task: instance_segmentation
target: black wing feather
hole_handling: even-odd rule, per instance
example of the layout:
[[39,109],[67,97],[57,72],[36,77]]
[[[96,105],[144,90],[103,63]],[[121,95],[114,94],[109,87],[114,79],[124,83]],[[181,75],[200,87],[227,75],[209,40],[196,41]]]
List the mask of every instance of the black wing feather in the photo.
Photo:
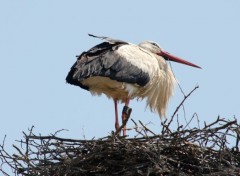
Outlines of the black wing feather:
[[88,51],[82,53],[72,67],[66,78],[66,81],[71,84],[75,85],[88,90],[88,87],[84,86],[81,82],[83,80],[93,76],[99,76],[108,77],[113,80],[119,81],[120,82],[135,83],[141,86],[145,85],[149,82],[149,78],[148,74],[144,72],[139,68],[128,63],[125,58],[117,57],[119,58],[107,58],[106,53],[110,54],[116,50],[123,45],[127,45],[128,43],[118,40],[114,42],[109,42],[107,41],[99,44],[92,48]]

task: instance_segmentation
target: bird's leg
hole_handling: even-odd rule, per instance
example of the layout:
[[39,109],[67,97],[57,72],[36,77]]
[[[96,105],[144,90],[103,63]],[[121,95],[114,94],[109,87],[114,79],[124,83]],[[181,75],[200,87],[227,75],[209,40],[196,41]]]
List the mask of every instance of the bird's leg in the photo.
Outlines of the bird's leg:
[[115,115],[115,126],[116,132],[119,128],[119,124],[118,117],[118,109],[117,104],[118,100],[116,99],[114,99]]
[[[130,100],[131,99],[127,98],[125,104],[125,105],[122,112],[122,122],[123,124],[125,120],[126,122],[128,115],[129,117],[129,110],[130,108],[128,106],[130,102]],[[124,125],[123,130],[123,136],[127,135],[126,134],[126,125]]]

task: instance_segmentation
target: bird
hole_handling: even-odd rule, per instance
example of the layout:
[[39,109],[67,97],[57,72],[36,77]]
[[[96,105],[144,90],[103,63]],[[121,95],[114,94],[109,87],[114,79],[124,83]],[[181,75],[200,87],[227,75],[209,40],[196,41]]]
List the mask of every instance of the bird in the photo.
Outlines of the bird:
[[[118,113],[118,102],[125,103],[125,107],[129,107],[130,100],[136,99],[139,100],[146,99],[146,104],[150,109],[152,111],[157,113],[161,118],[166,116],[166,111],[169,100],[173,93],[174,87],[177,81],[167,61],[172,61],[198,68],[202,68],[201,67],[171,54],[163,49],[155,42],[146,40],[138,44],[138,45],[123,41],[102,36],[97,36],[92,34],[88,34],[89,36],[98,38],[104,41],[88,50],[83,52],[78,56],[76,61],[71,68],[66,78],[66,82],[73,85],[78,86],[83,89],[88,90],[93,95],[100,95],[104,94],[109,98],[113,99],[115,112],[115,126],[116,132],[119,128]],[[122,121],[126,120],[126,112],[122,111]],[[123,129],[123,135],[126,135],[126,124]]]

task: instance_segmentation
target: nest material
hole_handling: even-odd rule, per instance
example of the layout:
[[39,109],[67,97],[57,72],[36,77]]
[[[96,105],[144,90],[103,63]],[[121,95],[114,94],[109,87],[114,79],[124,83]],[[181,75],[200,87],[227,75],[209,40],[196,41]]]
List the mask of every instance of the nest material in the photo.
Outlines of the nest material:
[[[131,176],[136,175],[158,176],[165,175],[212,175],[210,176],[219,175],[240,175],[240,157],[239,144],[240,126],[235,119],[231,121],[219,117],[213,122],[209,124],[205,124],[201,129],[200,126],[193,128],[189,128],[189,123],[196,117],[199,123],[198,116],[194,114],[191,120],[184,126],[179,124],[178,117],[175,116],[179,108],[190,94],[197,88],[187,95],[177,108],[171,119],[162,123],[162,129],[161,134],[156,134],[150,130],[147,126],[140,122],[138,123],[132,120],[135,125],[136,136],[133,138],[121,137],[113,132],[112,135],[100,139],[86,140],[79,140],[56,137],[61,130],[53,134],[47,136],[35,135],[33,131],[33,127],[29,130],[28,134],[24,133],[24,139],[19,141],[20,146],[13,145],[18,154],[9,154],[4,145],[5,139],[0,146],[0,173],[9,176],[10,174],[6,172],[6,166],[10,167],[15,175],[34,176],[32,175],[55,176],[83,176],[92,175],[96,176],[121,175]],[[173,130],[169,127],[176,121],[178,127]],[[233,147],[229,147],[230,140]]]
[[[29,130],[29,134],[24,136],[24,140],[19,141],[21,144],[21,148],[14,145],[19,154],[9,155],[1,144],[0,156],[3,164],[8,164],[17,175],[36,175],[57,176],[98,175],[96,176],[111,175],[147,175],[151,176],[158,175],[240,175],[240,153],[238,150],[238,142],[239,126],[236,120],[231,121],[227,121],[218,117],[216,121],[200,129],[196,128],[183,130],[180,126],[177,131],[173,132],[169,129],[167,123],[163,124],[163,130],[161,135],[148,135],[151,131],[145,126],[137,127],[136,129],[142,129],[138,133],[142,137],[132,138],[120,137],[114,134],[111,136],[96,140],[79,140],[60,138],[55,135],[58,133],[48,136],[40,136],[34,135],[32,129]],[[227,145],[227,138],[230,136],[236,138],[236,146],[230,149]]]

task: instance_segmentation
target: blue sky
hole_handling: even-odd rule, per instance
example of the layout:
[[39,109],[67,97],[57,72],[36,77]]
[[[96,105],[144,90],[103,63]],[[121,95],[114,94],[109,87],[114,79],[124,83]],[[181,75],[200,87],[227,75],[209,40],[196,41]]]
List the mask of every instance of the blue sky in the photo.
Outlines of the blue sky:
[[[201,122],[205,121],[211,122],[219,115],[226,118],[239,117],[240,83],[239,77],[240,73],[240,31],[240,1],[234,0],[211,0],[193,1],[189,0],[175,1],[139,1],[135,0],[109,1],[80,1],[74,0],[70,1],[56,0],[28,1],[0,0],[0,78],[1,82],[0,95],[0,141],[7,135],[7,145],[14,143],[16,139],[22,138],[22,132],[34,125],[36,133],[46,135],[60,129],[66,129],[70,131],[61,133],[61,137],[82,138],[102,137],[109,134],[114,128],[114,109],[113,102],[104,96],[98,97],[92,97],[90,93],[77,87],[66,84],[65,78],[71,66],[76,60],[76,56],[102,41],[89,37],[88,33],[116,38],[128,41],[132,43],[138,43],[144,40],[152,40],[158,43],[167,51],[201,66],[202,70],[172,63],[173,70],[183,90],[187,93],[197,85],[200,87],[188,100],[185,104],[186,118],[190,119],[196,111]],[[160,121],[157,114],[151,113],[149,109],[145,109],[145,101],[139,102],[135,100],[129,104],[133,109],[132,118],[146,123],[151,122],[154,124],[148,126],[156,132],[160,132]],[[171,116],[176,107],[183,98],[180,89],[176,87],[175,94],[170,102],[167,115]],[[182,109],[179,113],[179,117],[183,116]],[[183,124],[185,119],[181,118]],[[123,105],[119,105],[120,110]],[[133,123],[129,123],[130,128]]]

